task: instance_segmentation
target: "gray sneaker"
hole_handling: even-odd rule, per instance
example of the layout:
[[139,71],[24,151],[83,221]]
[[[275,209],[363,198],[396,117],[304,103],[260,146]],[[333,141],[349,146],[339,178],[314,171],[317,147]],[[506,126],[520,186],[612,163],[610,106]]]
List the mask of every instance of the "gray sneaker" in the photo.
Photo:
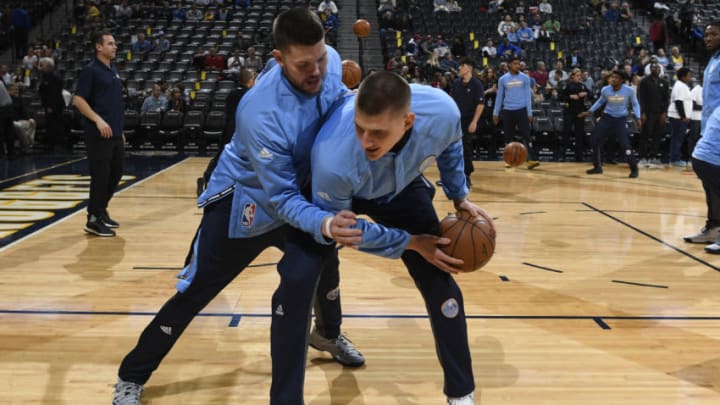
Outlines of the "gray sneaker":
[[704,244],[714,243],[715,241],[720,239],[720,227],[713,227],[711,228],[703,227],[699,234],[688,236],[683,238],[685,242],[694,243],[706,243]]
[[350,367],[361,367],[365,362],[363,355],[357,350],[352,342],[342,333],[335,339],[329,339],[320,335],[316,326],[310,334],[309,345],[319,351],[326,351],[332,354],[333,358],[342,365]]
[[143,391],[143,385],[125,381],[118,378],[118,382],[115,385],[115,391],[112,405],[141,405],[140,398]]

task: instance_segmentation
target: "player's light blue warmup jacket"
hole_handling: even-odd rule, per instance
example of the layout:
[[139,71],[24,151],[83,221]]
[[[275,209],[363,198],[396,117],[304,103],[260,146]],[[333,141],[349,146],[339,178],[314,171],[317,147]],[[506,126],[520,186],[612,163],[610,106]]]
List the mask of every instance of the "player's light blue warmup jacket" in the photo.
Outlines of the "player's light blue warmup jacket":
[[604,105],[604,113],[614,118],[622,118],[630,116],[628,106],[632,104],[634,117],[639,120],[641,116],[640,106],[634,90],[628,86],[623,84],[619,90],[615,91],[611,85],[607,85],[602,88],[600,96],[590,108],[590,112],[595,112]]
[[498,81],[498,89],[495,107],[494,105],[493,116],[499,116],[501,109],[513,111],[526,108],[528,116],[532,116],[532,100],[531,79],[523,73],[519,72],[516,76],[509,73],[504,74]]
[[[351,208],[353,198],[383,202],[390,201],[415,179],[431,164],[436,161],[447,196],[452,199],[463,198],[468,194],[464,172],[460,113],[453,99],[440,90],[427,86],[412,84],[411,88],[412,94],[411,109],[417,116],[406,142],[399,152],[389,152],[376,162],[368,160],[354,130],[355,94],[349,95],[341,100],[322,127],[312,151],[312,178],[313,202],[318,206],[333,212]],[[399,258],[408,244],[410,235],[406,232],[359,219],[357,227],[363,230],[362,241],[359,246],[360,250],[389,258]],[[315,237],[321,237],[318,229]]]
[[706,68],[704,72],[703,81],[703,104],[701,125],[704,135],[704,129],[714,111],[720,104],[720,51],[718,51],[708,60]]
[[720,108],[717,108],[710,116],[702,132],[702,136],[698,141],[692,153],[692,157],[720,167]]
[[[317,133],[330,107],[347,90],[341,81],[341,63],[338,52],[327,46],[328,56],[327,71],[320,94],[308,95],[294,88],[284,76],[279,65],[273,64],[265,69],[255,84],[241,100],[236,113],[236,130],[231,142],[225,148],[212,175],[206,190],[198,199],[198,206],[202,207],[233,192],[233,202],[228,237],[233,238],[254,237],[279,227],[285,223],[309,233],[320,235],[316,238],[319,243],[329,243],[320,233],[323,218],[333,215],[316,207],[303,197],[300,190],[310,179],[310,153]],[[263,99],[254,98],[256,91],[269,96]]]

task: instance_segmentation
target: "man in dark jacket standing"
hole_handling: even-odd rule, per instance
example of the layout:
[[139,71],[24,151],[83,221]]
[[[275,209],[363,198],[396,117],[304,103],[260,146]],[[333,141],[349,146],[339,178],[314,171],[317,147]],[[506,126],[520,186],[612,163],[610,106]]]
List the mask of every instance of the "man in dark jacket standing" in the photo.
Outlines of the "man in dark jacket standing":
[[664,132],[665,125],[670,96],[670,86],[666,79],[660,77],[660,65],[656,63],[652,63],[650,69],[650,74],[641,81],[638,87],[638,99],[641,109],[641,122],[642,128],[638,142],[638,150],[640,161],[640,165],[644,165],[649,168],[657,167],[660,163],[657,159]]
[[54,62],[52,58],[44,57],[38,61],[38,69],[41,74],[38,88],[38,92],[42,106],[45,112],[46,120],[46,128],[47,134],[45,142],[47,147],[53,149],[65,136],[65,125],[63,116],[63,112],[66,106],[62,93],[63,87],[62,79],[55,74],[54,69]]

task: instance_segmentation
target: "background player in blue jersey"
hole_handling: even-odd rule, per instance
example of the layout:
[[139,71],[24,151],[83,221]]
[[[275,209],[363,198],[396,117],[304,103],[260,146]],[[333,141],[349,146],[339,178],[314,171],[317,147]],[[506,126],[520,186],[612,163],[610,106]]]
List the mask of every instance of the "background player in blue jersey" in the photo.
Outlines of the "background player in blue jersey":
[[639,129],[641,125],[640,119],[641,115],[640,107],[634,90],[623,83],[628,79],[623,71],[613,71],[609,77],[609,85],[603,87],[600,96],[587,112],[582,113],[583,117],[592,114],[604,106],[604,113],[593,129],[591,136],[591,145],[593,149],[593,168],[586,170],[587,174],[602,174],[602,151],[605,143],[610,135],[614,135],[620,145],[624,151],[630,168],[629,178],[638,178],[638,168],[637,161],[633,154],[629,139],[629,133],[627,118],[630,113],[628,106],[632,105],[634,115]]
[[[274,246],[285,252],[278,266],[280,284],[272,298],[271,350],[272,368],[271,405],[303,405],[303,387],[308,340],[314,346],[331,352],[336,360],[348,366],[361,366],[365,359],[340,332],[340,308],[337,267],[337,254],[332,239],[345,244],[359,243],[361,230],[346,228],[355,223],[354,214],[345,211],[336,215],[313,206],[301,193],[309,189],[311,148],[322,121],[332,103],[347,90],[341,82],[341,63],[338,53],[324,44],[324,30],[317,16],[306,8],[295,8],[280,14],[274,23],[275,63],[264,71],[253,88],[243,97],[238,107],[235,136],[222,153],[205,192],[198,199],[199,206],[204,208],[204,214],[194,242],[194,252],[177,285],[178,292],[163,307],[142,333],[136,347],[123,359],[113,405],[139,404],[143,386],[196,314],[266,248]],[[316,312],[318,329],[309,337],[310,317],[316,288],[318,292]]]
[[473,404],[474,385],[462,294],[451,274],[461,262],[444,254],[438,246],[450,241],[439,237],[439,221],[432,203],[435,189],[421,173],[437,159],[444,190],[457,209],[468,211],[472,216],[488,214],[467,199],[468,190],[464,170],[460,113],[452,98],[442,91],[429,86],[409,85],[398,75],[388,72],[378,72],[367,77],[361,85],[357,95],[346,96],[331,114],[318,135],[312,154],[313,200],[316,205],[334,212],[351,209],[355,213],[368,215],[374,222],[358,219],[356,227],[363,230],[362,240],[353,247],[391,259],[401,257],[425,301],[436,342],[436,348],[444,373],[444,389],[450,404]]
[[527,169],[533,169],[539,165],[538,156],[532,144],[530,125],[533,119],[532,106],[532,91],[531,78],[519,71],[520,67],[520,59],[514,56],[508,64],[508,72],[501,76],[498,82],[498,89],[496,101],[493,112],[493,124],[499,125],[501,111],[504,131],[504,138],[505,144],[513,141],[517,130],[521,137],[528,151]]

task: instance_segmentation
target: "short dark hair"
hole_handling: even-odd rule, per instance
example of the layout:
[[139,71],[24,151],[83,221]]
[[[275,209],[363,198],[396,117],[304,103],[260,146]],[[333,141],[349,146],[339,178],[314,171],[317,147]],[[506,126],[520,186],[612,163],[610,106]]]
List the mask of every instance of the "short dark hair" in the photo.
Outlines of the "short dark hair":
[[473,59],[466,57],[461,57],[458,63],[460,65],[467,65],[472,67],[473,68],[477,67],[476,66],[475,62]]
[[683,68],[678,69],[676,73],[676,74],[679,79],[682,78],[686,77],[687,75],[691,73],[690,69],[686,67],[681,67]]
[[399,111],[410,108],[411,92],[408,83],[400,76],[395,73],[387,71],[379,71],[366,77],[361,84],[359,88],[356,100],[356,108],[366,114],[371,115],[377,115],[389,110],[394,111]]
[[302,45],[311,46],[316,44],[324,39],[324,28],[318,16],[306,7],[296,7],[282,12],[275,20],[273,24],[273,34],[275,45],[278,50],[286,50],[292,45]]
[[622,81],[624,82],[628,80],[628,76],[627,75],[624,71],[620,70],[613,70],[612,72],[611,70],[610,76],[615,75],[619,76]]
[[519,61],[521,61],[521,58],[519,56],[515,55],[511,57],[508,61],[508,62],[512,62],[516,60]]
[[92,39],[93,43],[92,45],[95,52],[97,52],[96,44],[97,45],[101,45],[101,47],[104,43],[104,37],[107,36],[112,36],[111,32],[105,31],[99,31],[94,35]]
[[719,27],[720,29],[720,20],[714,20],[705,24],[705,27],[710,26]]

